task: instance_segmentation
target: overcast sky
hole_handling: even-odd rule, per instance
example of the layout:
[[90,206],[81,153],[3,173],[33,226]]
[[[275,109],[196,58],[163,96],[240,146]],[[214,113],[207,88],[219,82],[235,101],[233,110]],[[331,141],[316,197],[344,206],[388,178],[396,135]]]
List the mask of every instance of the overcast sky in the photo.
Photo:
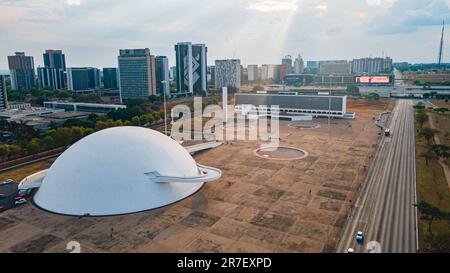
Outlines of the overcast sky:
[[[117,66],[118,48],[150,48],[152,54],[168,56],[172,66],[174,62],[174,43],[182,41],[191,41],[195,43],[205,43],[208,47],[208,62],[223,58],[240,58],[243,64],[279,63],[281,58],[288,54],[294,57],[300,53],[306,60],[333,59],[349,59],[368,56],[381,56],[383,52],[397,61],[422,62],[436,62],[442,22],[442,18],[450,23],[450,0],[127,0],[0,0],[0,68],[7,69],[7,55],[11,55],[16,51],[24,51],[35,58],[36,67],[43,64],[42,55],[45,49],[62,49],[66,55],[67,66],[89,66],[102,67]],[[448,33],[445,38],[444,61],[450,62],[450,40]]]

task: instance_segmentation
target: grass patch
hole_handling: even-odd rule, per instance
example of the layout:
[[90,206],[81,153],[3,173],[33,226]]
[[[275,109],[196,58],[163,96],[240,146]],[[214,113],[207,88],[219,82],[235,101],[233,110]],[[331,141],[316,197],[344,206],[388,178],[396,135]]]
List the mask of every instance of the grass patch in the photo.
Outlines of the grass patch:
[[54,161],[56,159],[50,159],[48,160],[43,161],[29,165],[28,165],[15,169],[2,173],[0,173],[0,181],[2,181],[9,178],[19,182],[24,178],[32,174],[45,169],[49,168]]
[[[419,197],[421,201],[424,201],[444,211],[450,212],[450,194],[443,170],[442,169],[437,160],[429,160],[428,165],[426,165],[426,160],[420,155],[427,151],[428,147],[426,141],[422,138],[418,137],[416,133],[416,156],[417,178]],[[438,242],[444,240],[450,242],[450,227],[448,221],[435,221],[432,225],[432,234],[429,233],[427,221],[419,219],[420,230],[419,245],[422,251],[427,252],[435,252],[437,248],[442,249],[442,247],[437,245]],[[425,122],[424,127],[429,127],[429,122]],[[428,110],[428,114],[435,115]],[[419,126],[415,123],[416,129]],[[441,238],[438,240],[435,238]]]

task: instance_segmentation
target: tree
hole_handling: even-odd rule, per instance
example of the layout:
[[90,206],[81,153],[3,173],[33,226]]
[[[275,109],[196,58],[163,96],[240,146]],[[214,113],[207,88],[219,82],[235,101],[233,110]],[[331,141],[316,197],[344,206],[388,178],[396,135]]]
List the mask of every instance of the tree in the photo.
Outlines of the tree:
[[41,147],[45,150],[48,150],[54,148],[54,140],[51,135],[47,135],[39,142],[41,143]]
[[119,127],[124,125],[123,124],[122,120],[118,120],[116,121],[115,122],[115,127]]
[[355,96],[360,96],[360,91],[358,86],[354,85],[347,85],[347,90],[346,90],[348,94]]
[[228,94],[233,94],[239,92],[239,89],[233,86],[228,86],[227,89]]
[[51,136],[54,140],[55,147],[66,146],[72,143],[72,132],[71,128],[59,128],[55,130],[49,130],[47,134]]
[[102,130],[108,128],[107,123],[104,121],[100,121],[102,120],[98,121],[97,121],[95,125],[95,130],[97,131]]
[[369,93],[367,97],[368,101],[378,101],[380,98],[380,96],[376,93]]
[[140,124],[140,120],[139,116],[134,116],[131,120],[131,124],[134,126],[139,126]]
[[424,153],[421,154],[421,158],[422,157],[425,159],[427,167],[429,161],[437,158],[435,153],[430,149],[428,150]]
[[64,91],[60,91],[57,93],[57,97],[61,99],[66,99],[70,97],[70,93],[66,90],[62,90]]
[[444,219],[449,220],[450,218],[450,214],[445,212],[434,206],[424,201],[419,202],[421,203],[415,205],[421,214],[421,218],[426,221],[428,222],[428,231],[431,235],[432,233],[432,223],[436,220],[442,220]]
[[257,85],[253,86],[253,89],[252,89],[254,92],[259,91],[264,91],[265,90],[263,86],[259,85]]
[[436,144],[432,146],[432,149],[437,156],[441,158],[449,158],[450,154],[450,147],[445,145],[440,144]]
[[419,134],[421,137],[425,138],[428,144],[429,145],[430,145],[434,138],[434,137],[439,131],[435,129],[429,128],[422,128]]
[[418,111],[415,117],[416,122],[418,123],[420,128],[423,128],[423,124],[428,120],[428,115],[423,111]]
[[4,160],[5,160],[9,157],[10,151],[9,145],[5,144],[1,145],[0,146],[0,157]]
[[421,110],[425,109],[425,105],[421,102],[420,102],[413,106],[414,109]]
[[39,142],[40,141],[36,138],[34,138],[28,143],[27,148],[27,152],[30,154],[35,154],[40,152],[41,148]]
[[150,122],[149,121],[148,115],[142,115],[138,118],[140,118],[141,125],[145,125]]
[[86,136],[91,134],[94,133],[94,129],[90,128],[86,128],[85,131],[84,135]]
[[75,142],[81,139],[84,135],[84,128],[82,127],[72,127],[71,130],[72,142]]
[[9,146],[10,152],[9,156],[12,157],[17,157],[22,155],[23,154],[23,150],[21,146],[14,144]]
[[435,111],[441,114],[448,112],[450,110],[447,108],[437,108],[433,110],[435,110]]

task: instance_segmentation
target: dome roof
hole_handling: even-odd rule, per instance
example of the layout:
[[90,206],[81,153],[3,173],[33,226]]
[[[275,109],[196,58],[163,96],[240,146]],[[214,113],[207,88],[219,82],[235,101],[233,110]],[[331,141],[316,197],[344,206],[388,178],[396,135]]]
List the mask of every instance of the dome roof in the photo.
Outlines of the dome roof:
[[220,170],[196,164],[195,160],[182,146],[172,139],[156,131],[139,127],[114,127],[97,132],[82,139],[74,144],[58,157],[48,171],[39,189],[34,197],[35,204],[44,209],[58,213],[72,215],[89,215],[93,216],[122,214],[141,211],[159,207],[173,203],[194,193],[206,182],[218,179],[221,175]]

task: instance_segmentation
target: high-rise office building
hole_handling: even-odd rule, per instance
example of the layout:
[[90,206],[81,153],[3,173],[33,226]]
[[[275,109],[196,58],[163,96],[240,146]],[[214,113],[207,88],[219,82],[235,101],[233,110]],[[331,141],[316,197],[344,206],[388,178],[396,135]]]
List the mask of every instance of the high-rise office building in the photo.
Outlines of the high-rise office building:
[[352,69],[352,73],[355,74],[383,74],[381,73],[387,74],[392,73],[393,70],[392,59],[388,57],[384,58],[366,58],[354,59],[351,63]]
[[50,88],[53,90],[61,90],[66,86],[67,82],[66,75],[65,76],[66,68],[65,56],[61,50],[50,50],[52,49],[44,51],[46,52],[43,55],[44,67],[38,67],[37,70],[38,80],[38,84],[40,88]]
[[173,81],[175,81],[177,77],[176,72],[176,68],[177,67],[173,66],[171,67],[170,68],[170,79]]
[[304,69],[304,62],[301,55],[299,54],[297,58],[295,59],[294,64],[294,69],[293,73],[296,74],[302,74]]
[[256,81],[260,79],[258,71],[258,65],[248,65],[247,69],[248,71],[248,80],[249,82]]
[[311,68],[315,69],[313,68],[318,68],[319,66],[319,62],[317,61],[307,61],[307,68]]
[[23,90],[30,89],[35,87],[35,78],[34,61],[32,56],[26,56],[24,52],[16,52],[14,56],[8,56],[8,61],[11,79],[11,90]]
[[8,103],[6,85],[6,81],[4,76],[2,75],[0,75],[0,112],[8,107]]
[[215,86],[215,76],[216,72],[215,67],[213,64],[212,66],[208,66],[210,80],[210,84],[214,86]]
[[169,69],[169,65],[168,58],[165,56],[157,56],[155,59],[155,66],[156,88],[156,93],[158,96],[164,94],[166,94],[166,96],[170,96],[170,88]]
[[272,80],[277,78],[278,70],[278,65],[268,64],[263,64],[261,68],[261,79],[264,80]]
[[53,50],[49,49],[43,54],[44,62],[44,66],[50,68],[62,69],[64,72],[66,69],[65,55],[62,52],[62,50]]
[[104,89],[106,89],[113,90],[118,89],[118,69],[116,68],[103,68],[103,85]]
[[215,60],[215,86],[217,90],[223,87],[233,87],[239,89],[241,85],[241,69],[240,60],[236,59],[230,59],[226,60]]
[[100,70],[96,68],[88,67],[73,67],[67,69],[67,74],[68,90],[74,92],[87,92],[97,90],[100,86]]
[[119,71],[119,82],[121,98],[126,99],[140,98],[145,99],[152,95],[156,95],[155,57],[150,52],[148,48],[143,49],[121,49],[118,57]]
[[241,77],[241,83],[248,83],[248,72],[247,68],[244,68],[243,65],[240,65]]
[[289,69],[287,64],[282,64],[278,66],[278,71],[276,81],[283,84],[285,76],[288,74]]
[[175,45],[177,74],[177,95],[186,95],[201,91],[207,91],[207,47],[203,44],[193,44],[189,42],[183,42]]
[[282,64],[286,65],[287,69],[287,73],[290,74],[292,74],[293,73],[292,58],[290,55],[285,56],[282,60],[281,64]]
[[328,75],[346,75],[351,74],[351,65],[348,61],[344,60],[330,60],[328,61],[319,61],[319,74]]

